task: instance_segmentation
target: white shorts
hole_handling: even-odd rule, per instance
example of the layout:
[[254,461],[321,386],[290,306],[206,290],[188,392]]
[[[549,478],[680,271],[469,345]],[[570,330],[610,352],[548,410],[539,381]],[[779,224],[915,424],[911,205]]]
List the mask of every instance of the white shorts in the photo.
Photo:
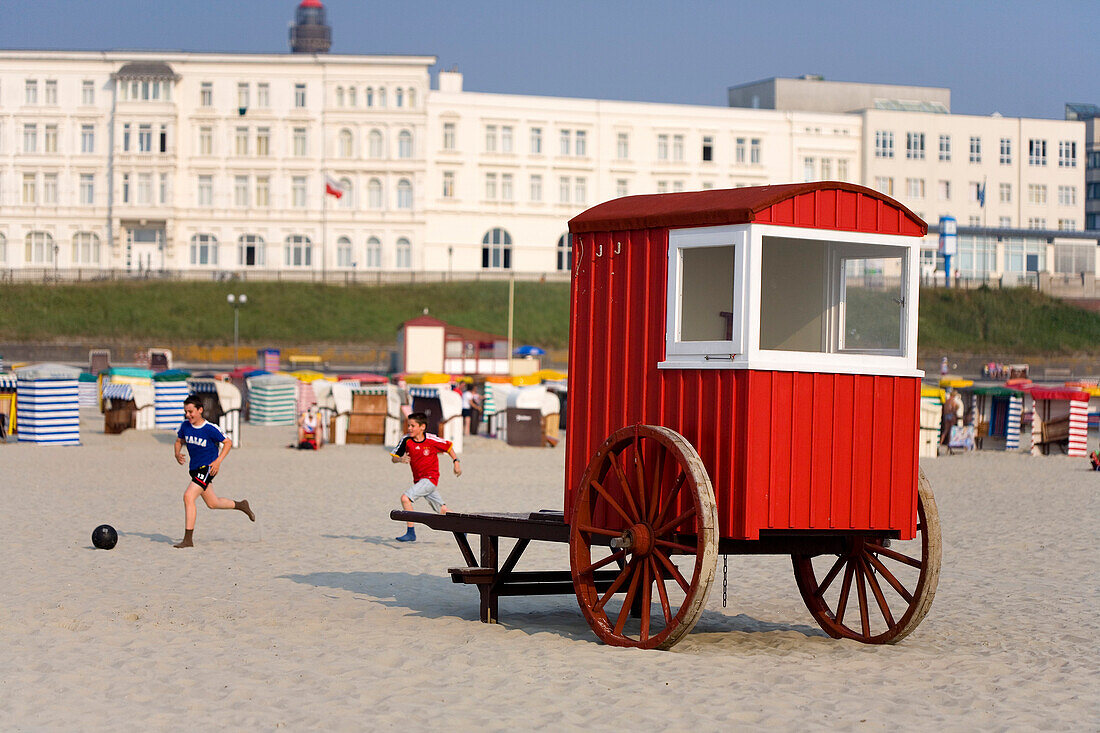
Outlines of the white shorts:
[[438,513],[445,502],[439,493],[435,484],[427,477],[416,482],[405,494],[413,502],[420,498],[425,498],[434,511]]

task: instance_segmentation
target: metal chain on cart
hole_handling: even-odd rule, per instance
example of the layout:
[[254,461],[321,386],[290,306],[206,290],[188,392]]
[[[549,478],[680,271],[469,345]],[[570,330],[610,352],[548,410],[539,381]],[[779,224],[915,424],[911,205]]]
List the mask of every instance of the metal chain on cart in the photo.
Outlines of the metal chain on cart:
[[727,603],[727,567],[728,555],[723,555],[723,569],[722,592],[722,607],[726,609]]

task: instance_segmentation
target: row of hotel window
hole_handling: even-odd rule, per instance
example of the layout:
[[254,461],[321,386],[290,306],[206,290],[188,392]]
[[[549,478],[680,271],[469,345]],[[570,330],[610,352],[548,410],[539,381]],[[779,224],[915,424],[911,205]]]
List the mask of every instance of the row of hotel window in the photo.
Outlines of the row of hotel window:
[[[121,127],[121,152],[168,153],[168,130],[166,124],[124,123]],[[258,127],[254,130],[247,126],[238,126],[233,129],[232,150],[236,156],[270,157],[272,153],[272,128]],[[23,137],[22,152],[29,154],[62,152],[59,147],[60,129],[58,124],[43,124],[39,136],[39,123],[24,123],[22,127]],[[213,126],[199,126],[197,141],[197,154],[203,156],[220,155],[215,146],[215,135]],[[292,127],[290,153],[294,157],[309,156],[308,129],[304,127]],[[386,157],[386,144],[382,131],[375,129],[369,132],[367,138],[368,158],[379,159]],[[83,154],[94,154],[96,150],[96,126],[92,124],[80,124],[79,151]],[[343,129],[337,135],[337,157],[354,158],[354,137],[351,130]],[[397,135],[397,158],[412,159],[414,147],[412,131],[400,130]]]
[[[894,132],[880,130],[875,133],[874,157],[891,159],[895,157]],[[1047,165],[1047,140],[1032,137],[1028,142],[1028,165],[1041,167]],[[906,136],[906,158],[913,160],[925,160],[925,133],[908,132]],[[1077,166],[1077,146],[1075,141],[1058,141],[1058,167],[1073,168]],[[1013,139],[1001,137],[999,141],[999,163],[1003,165],[1011,165],[1013,161]],[[969,136],[969,163],[981,163],[983,159],[983,145],[981,136]],[[950,135],[939,135],[938,160],[947,162],[952,160],[952,139]]]
[[[120,80],[118,84],[119,98],[123,101],[171,101],[173,82],[169,80]],[[39,93],[39,79],[26,79],[24,83],[24,104],[29,105],[40,105],[54,106],[59,104],[59,82],[55,79],[43,79],[41,101]],[[361,92],[366,108],[387,108],[387,87],[365,86]],[[356,87],[336,86],[335,91],[335,106],[340,107],[358,107],[359,94]],[[394,106],[398,108],[416,108],[417,93],[415,88],[396,87],[393,91]],[[252,82],[238,82],[236,88],[237,110],[246,110],[252,106]],[[268,82],[256,82],[255,87],[255,108],[268,109],[271,105],[271,88]],[[96,83],[92,80],[82,80],[80,86],[81,104],[87,106],[94,105],[96,97]],[[205,108],[214,107],[214,82],[200,82],[199,106]],[[307,83],[293,83],[293,107],[304,109],[307,105]]]
[[[361,250],[354,246],[350,237],[341,236],[336,239],[336,268],[382,269],[385,255],[382,240],[376,236],[369,236]],[[486,269],[511,269],[512,237],[507,230],[497,227],[486,232],[482,241],[482,267]],[[25,237],[25,263],[35,265],[53,265],[61,263],[61,249],[49,232],[31,231]],[[219,261],[220,246],[216,236],[209,234],[196,234],[191,237],[188,252],[190,266],[227,266],[231,263]],[[100,238],[94,232],[78,232],[72,237],[69,265],[101,265],[102,257]],[[236,246],[236,265],[240,267],[267,267],[267,245],[261,235],[245,234],[238,238]],[[288,235],[283,244],[283,266],[309,268],[315,265],[314,246],[308,235]],[[392,250],[393,268],[412,269],[412,245],[407,237],[397,237]],[[564,233],[556,243],[556,269],[563,272],[571,269],[572,259],[570,235]],[[0,232],[0,264],[9,264],[7,238]]]
[[[1048,184],[1027,184],[1027,204],[1044,205],[1048,204]],[[1057,204],[1064,206],[1077,206],[1077,185],[1057,185]],[[923,199],[926,195],[925,178],[906,178],[905,196],[910,199]],[[886,176],[875,176],[875,189],[890,196],[895,196],[894,178]],[[969,202],[982,204],[983,188],[986,184],[979,182],[969,182],[967,188]],[[998,202],[1009,205],[1013,200],[1013,183],[998,183]],[[937,200],[948,201],[952,200],[952,180],[939,180],[937,187]]]
[[[510,125],[485,124],[484,153],[512,154],[516,152],[515,127]],[[562,128],[558,130],[558,152],[559,156],[588,157],[588,131]],[[656,160],[680,162],[685,160],[685,135],[661,133],[656,135]],[[761,138],[735,137],[733,159],[738,164],[761,164]],[[528,149],[530,155],[544,155],[544,129],[538,126],[529,128]],[[457,150],[457,122],[443,122],[443,150]],[[630,134],[626,132],[616,132],[616,160],[630,160]],[[713,162],[715,153],[715,135],[705,135],[701,138],[699,159],[704,162]]]
[[[380,238],[372,236],[367,239],[359,260],[349,237],[339,237],[336,242],[336,267],[378,269],[383,266],[383,245]],[[24,238],[24,263],[35,265],[59,265],[62,258],[61,247],[49,232],[31,231]],[[100,238],[94,232],[78,232],[73,235],[68,265],[100,265],[104,259]],[[196,234],[191,237],[188,252],[190,266],[229,266],[229,262],[219,262],[219,242],[212,234]],[[304,235],[289,235],[283,243],[283,266],[308,268],[314,265],[314,246],[310,238]],[[246,267],[262,267],[267,265],[267,246],[261,235],[247,234],[239,237],[236,246],[236,265]],[[412,268],[412,245],[407,237],[397,237],[392,252],[393,266],[400,269]],[[6,237],[0,232],[0,264],[11,264]]]
[[[510,202],[516,200],[516,174],[488,172],[484,174],[484,200]],[[557,180],[558,203],[584,205],[588,204],[588,179],[584,176],[559,176]],[[544,175],[531,173],[528,177],[528,202],[540,203],[544,201]],[[686,190],[685,180],[660,179],[655,181],[655,193],[681,192]],[[442,198],[451,199],[456,198],[456,173],[452,171],[443,171]],[[615,197],[630,196],[630,180],[626,178],[615,178]],[[701,190],[714,188],[714,182],[704,180],[700,185]],[[739,187],[749,184],[738,184]]]
[[[135,173],[125,172],[120,175],[120,203],[142,205],[171,204],[169,173]],[[261,208],[282,207],[283,203],[273,202],[271,176],[233,176],[233,206],[239,208]],[[59,173],[23,173],[20,203],[31,205],[58,205],[63,203],[59,194]],[[308,176],[291,176],[288,206],[294,208],[308,208],[311,199]],[[77,200],[79,205],[91,206],[96,204],[96,176],[92,173],[79,173],[78,177]],[[196,191],[196,207],[214,207],[214,175],[198,175]],[[380,210],[386,208],[386,195],[381,179],[371,178],[367,183],[367,208]],[[396,181],[395,209],[413,209],[413,185],[409,179],[401,178]],[[343,194],[336,205],[348,209],[355,207],[354,187],[349,179],[341,179]],[[317,187],[316,196],[324,190]]]

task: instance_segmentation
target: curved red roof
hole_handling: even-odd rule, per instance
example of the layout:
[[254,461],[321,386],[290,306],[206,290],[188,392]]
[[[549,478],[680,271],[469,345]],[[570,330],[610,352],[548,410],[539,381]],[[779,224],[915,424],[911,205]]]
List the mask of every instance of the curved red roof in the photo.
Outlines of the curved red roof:
[[303,0],[298,7],[305,7],[309,8],[311,7],[315,8],[319,8],[323,7],[320,0]]
[[927,224],[909,209],[890,197],[861,185],[835,181],[817,182],[631,196],[613,200],[594,206],[570,220],[569,227],[572,233],[740,224],[753,222],[840,230],[924,236],[927,232]]

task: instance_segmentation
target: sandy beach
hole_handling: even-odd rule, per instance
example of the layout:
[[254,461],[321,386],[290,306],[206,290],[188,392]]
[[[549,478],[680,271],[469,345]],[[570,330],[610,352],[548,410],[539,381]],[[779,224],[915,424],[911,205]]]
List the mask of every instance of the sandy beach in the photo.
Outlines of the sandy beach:
[[[243,426],[243,447],[232,451],[214,485],[220,496],[249,499],[258,517],[253,525],[240,512],[199,510],[193,550],[171,548],[182,535],[185,471],[172,460],[172,432],[103,433],[100,414],[84,410],[80,448],[0,444],[3,570],[0,580],[0,727],[6,730],[71,730],[79,728],[360,730],[406,726],[413,730],[617,730],[625,726],[678,731],[730,729],[957,730],[1098,730],[1100,724],[1100,564],[1096,559],[1100,477],[1081,459],[986,453],[942,457],[922,462],[940,507],[944,547],[940,586],[930,614],[913,634],[896,646],[872,647],[829,638],[815,625],[799,597],[788,557],[729,557],[729,604],[723,609],[720,580],[695,631],[670,652],[615,649],[597,642],[571,595],[501,599],[499,625],[480,624],[476,590],[452,584],[445,569],[463,563],[451,535],[420,528],[418,542],[404,546],[393,539],[403,528],[388,518],[409,478],[407,466],[390,464],[383,446],[331,446],[317,453],[287,450],[294,429]],[[461,479],[445,470],[440,489],[454,511],[561,509],[564,451],[557,449],[521,449],[479,437],[467,442]],[[519,569],[568,569],[566,545],[535,543]],[[121,537],[112,551],[93,550],[89,533],[101,522],[115,526]]]

